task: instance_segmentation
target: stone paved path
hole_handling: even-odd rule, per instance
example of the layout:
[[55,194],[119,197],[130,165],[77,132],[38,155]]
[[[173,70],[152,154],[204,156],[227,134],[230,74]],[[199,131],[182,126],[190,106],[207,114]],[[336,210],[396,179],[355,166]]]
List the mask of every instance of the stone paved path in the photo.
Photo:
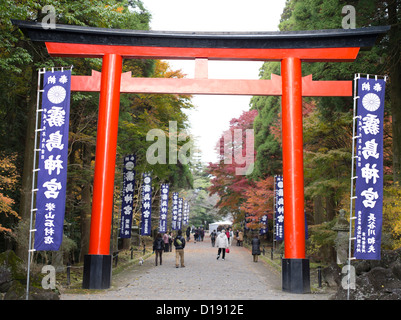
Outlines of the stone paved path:
[[329,299],[329,294],[294,294],[286,293],[281,290],[281,274],[267,263],[260,260],[256,263],[252,261],[252,256],[249,250],[243,247],[232,246],[224,261],[216,259],[218,249],[212,247],[209,238],[205,238],[205,242],[196,242],[190,241],[185,248],[185,268],[175,268],[175,252],[163,253],[163,264],[158,266],[154,265],[154,255],[147,259],[142,266],[136,265],[112,278],[112,288],[103,291],[87,294],[62,294],[61,299],[66,300],[135,300],[139,299],[166,300],[271,300],[325,300]]

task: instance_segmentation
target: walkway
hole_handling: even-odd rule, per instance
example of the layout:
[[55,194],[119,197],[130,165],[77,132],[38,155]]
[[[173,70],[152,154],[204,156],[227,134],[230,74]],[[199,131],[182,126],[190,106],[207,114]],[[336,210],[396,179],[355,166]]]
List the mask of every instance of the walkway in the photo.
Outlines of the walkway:
[[329,294],[294,294],[286,293],[281,290],[281,274],[270,265],[260,260],[256,264],[252,260],[252,256],[249,250],[243,247],[232,246],[230,254],[226,254],[226,261],[216,260],[217,249],[211,246],[210,239],[206,238],[204,242],[194,243],[192,239],[185,248],[185,268],[175,268],[175,252],[163,253],[163,264],[156,267],[154,263],[154,255],[147,259],[142,266],[136,265],[112,278],[112,288],[99,292],[97,289],[94,293],[86,294],[63,294],[61,298],[65,300],[134,300],[138,299],[167,300],[281,300],[325,300],[329,299]]

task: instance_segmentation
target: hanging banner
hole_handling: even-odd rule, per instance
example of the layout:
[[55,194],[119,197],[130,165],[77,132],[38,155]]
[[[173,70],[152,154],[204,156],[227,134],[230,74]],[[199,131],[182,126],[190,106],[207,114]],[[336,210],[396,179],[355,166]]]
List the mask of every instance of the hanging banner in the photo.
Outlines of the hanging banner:
[[36,216],[35,229],[36,227],[34,248],[37,250],[45,250],[58,251],[61,244],[63,236],[63,229],[65,210],[67,171],[68,147],[70,96],[71,70],[53,71],[45,72],[44,76],[42,102],[42,112],[40,138],[40,143],[39,147],[40,151],[37,181]]
[[141,221],[141,235],[143,236],[147,236],[151,235],[151,194],[152,190],[151,183],[151,177],[150,173],[144,173],[143,176],[142,192],[142,196]]
[[174,192],[173,194],[172,201],[172,230],[178,230],[178,224],[177,226],[178,216],[178,192]]
[[162,184],[161,187],[161,192],[160,209],[159,228],[159,232],[163,233],[167,232],[167,225],[168,205],[169,189],[169,185],[167,184]]
[[356,239],[354,249],[354,255],[356,259],[380,260],[381,252],[382,214],[383,200],[383,121],[384,115],[385,81],[382,79],[374,79],[361,78],[358,80],[357,127],[357,154],[355,199],[355,231],[354,236]]
[[122,201],[121,206],[120,234],[120,238],[131,238],[131,230],[133,210],[134,195],[135,181],[135,166],[136,160],[134,155],[128,155],[124,157],[123,176],[123,183],[121,201]]
[[184,200],[183,207],[183,226],[188,225],[189,215],[189,205],[187,200]]
[[283,184],[283,177],[281,176],[276,175],[275,178],[275,226],[276,240],[283,241],[284,239],[284,202],[283,191],[284,193]]
[[183,209],[183,198],[178,198],[178,209],[177,226],[177,230],[180,230],[182,227]]
[[268,228],[267,223],[268,219],[267,215],[263,215],[260,220],[260,222],[262,225],[262,227],[260,229],[260,235],[266,234],[268,230]]

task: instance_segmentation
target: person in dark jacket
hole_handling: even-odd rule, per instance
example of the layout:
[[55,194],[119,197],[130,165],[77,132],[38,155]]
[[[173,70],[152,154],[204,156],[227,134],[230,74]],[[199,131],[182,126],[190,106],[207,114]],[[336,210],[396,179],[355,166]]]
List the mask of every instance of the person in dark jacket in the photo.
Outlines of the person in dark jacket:
[[190,227],[188,226],[187,230],[186,228],[186,234],[187,240],[189,243],[190,237]]
[[260,246],[260,240],[257,235],[255,235],[251,242],[252,246],[252,249],[253,261],[256,262],[258,261],[258,257],[261,253]]
[[216,237],[217,235],[215,230],[213,230],[213,232],[211,234],[211,239],[212,247],[216,246],[215,245]]
[[182,231],[180,230],[178,230],[178,234],[175,238],[174,240],[174,244],[176,252],[176,268],[180,267],[179,266],[179,262],[181,263],[181,267],[185,267],[184,262],[184,256],[185,240],[183,236],[182,238]]
[[154,239],[153,247],[153,251],[156,253],[155,258],[155,264],[157,267],[158,263],[158,257],[160,257],[160,265],[162,265],[162,253],[164,249],[164,242],[161,233],[158,233],[155,240]]

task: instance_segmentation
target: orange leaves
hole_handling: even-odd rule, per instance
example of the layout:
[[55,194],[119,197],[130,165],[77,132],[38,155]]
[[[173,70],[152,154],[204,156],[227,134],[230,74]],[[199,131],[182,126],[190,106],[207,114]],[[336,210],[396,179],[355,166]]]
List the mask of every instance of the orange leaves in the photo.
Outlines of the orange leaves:
[[[16,159],[16,154],[8,156],[1,152],[0,157],[0,214],[4,214],[6,217],[13,216],[19,218],[18,214],[13,210],[14,200],[7,196],[7,192],[13,191],[16,187],[17,181],[18,176],[16,172],[16,167],[14,163]],[[0,223],[0,232],[6,231],[11,232],[11,230],[3,227]]]
[[268,215],[269,218],[272,218],[273,213],[274,197],[274,177],[267,177],[266,179],[258,181],[253,186],[249,188],[245,191],[245,195],[246,201],[241,204],[241,210],[248,214],[248,227],[252,229],[259,228],[259,222],[260,218],[264,215]]

